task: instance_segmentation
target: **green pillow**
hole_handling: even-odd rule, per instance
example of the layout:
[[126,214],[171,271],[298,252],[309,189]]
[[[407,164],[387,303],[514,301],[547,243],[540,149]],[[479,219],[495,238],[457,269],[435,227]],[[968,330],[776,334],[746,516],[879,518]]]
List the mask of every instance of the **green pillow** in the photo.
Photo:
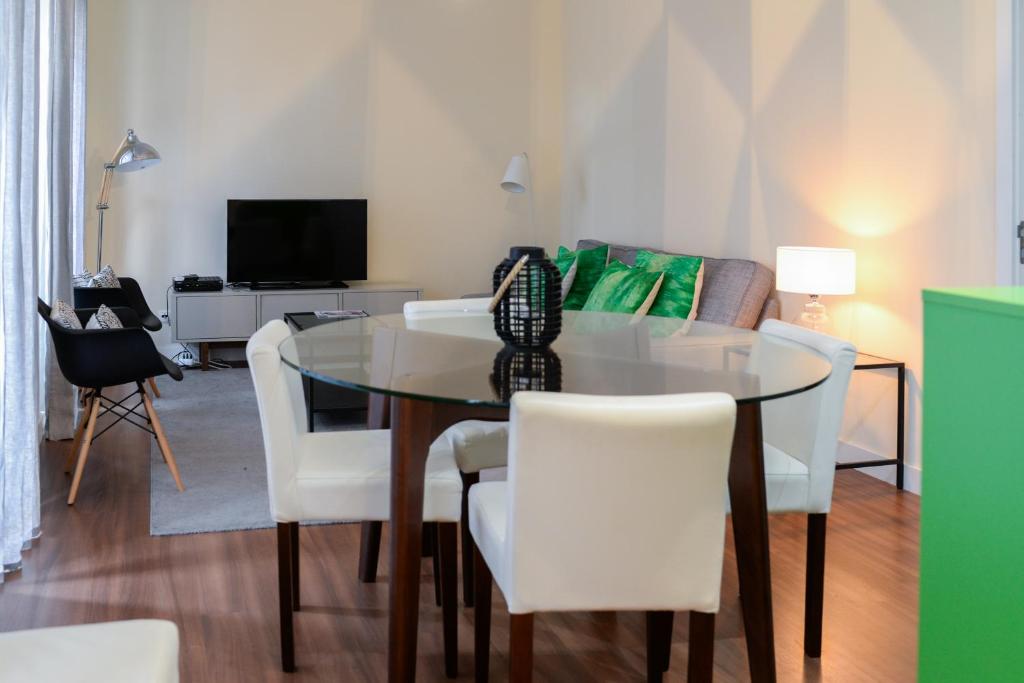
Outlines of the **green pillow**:
[[602,275],[608,261],[609,245],[603,245],[590,249],[580,250],[575,252],[560,246],[555,261],[564,279],[574,262],[576,266],[576,271],[570,288],[563,302],[563,310],[581,310],[585,304],[592,290]]
[[602,276],[593,289],[582,310],[618,313],[631,313],[641,316],[645,315],[657,296],[664,274],[659,272],[650,272],[640,268],[634,268],[616,260],[607,266]]
[[665,273],[665,279],[658,295],[648,313],[650,315],[686,319],[696,318],[699,296],[703,278],[703,258],[697,257],[655,253],[641,249],[636,256],[636,267],[652,273]]

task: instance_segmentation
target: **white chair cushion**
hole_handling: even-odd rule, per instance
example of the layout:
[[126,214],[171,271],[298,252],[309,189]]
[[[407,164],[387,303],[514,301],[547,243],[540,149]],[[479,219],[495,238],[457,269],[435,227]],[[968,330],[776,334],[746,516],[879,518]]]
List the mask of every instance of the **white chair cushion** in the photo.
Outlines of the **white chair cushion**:
[[469,489],[469,521],[471,533],[493,576],[503,594],[507,593],[504,573],[506,545],[508,498],[508,487],[505,481],[477,483]]
[[[390,514],[390,460],[391,434],[389,430],[359,430],[301,434],[295,483],[297,498],[302,509],[301,519],[276,521],[333,520],[388,521]],[[462,485],[449,438],[442,436],[432,444],[426,467],[424,506],[424,521],[456,522],[460,520]]]
[[476,473],[482,470],[503,467],[507,465],[508,441],[508,423],[471,420],[456,424],[448,429],[446,433],[453,447],[455,460],[460,471],[467,473]]
[[7,683],[37,683],[53,681],[64,683],[176,683],[179,679],[178,663],[179,643],[177,626],[169,621],[156,620],[123,621],[0,633],[0,681]]

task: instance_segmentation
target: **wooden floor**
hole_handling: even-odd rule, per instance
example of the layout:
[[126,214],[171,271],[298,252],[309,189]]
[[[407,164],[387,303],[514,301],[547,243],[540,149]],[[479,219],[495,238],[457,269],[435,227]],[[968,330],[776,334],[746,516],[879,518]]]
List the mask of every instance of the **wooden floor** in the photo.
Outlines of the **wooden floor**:
[[[68,442],[46,444],[42,459],[42,536],[25,558],[24,569],[0,587],[0,630],[147,617],[176,621],[182,637],[182,681],[382,681],[386,679],[387,573],[383,557],[377,585],[357,583],[358,525],[321,526],[301,530],[303,611],[296,617],[298,674],[279,673],[274,531],[264,530],[153,538],[149,536],[149,435],[120,425],[95,443],[76,506],[65,506],[69,482],[61,469]],[[854,471],[839,473],[828,533],[823,657],[817,662],[801,656],[805,517],[773,516],[771,533],[777,657],[780,681],[913,681],[916,672],[919,499]],[[535,681],[642,681],[644,669],[644,627],[639,614],[588,613],[537,617]],[[716,681],[748,680],[731,540],[727,542],[722,607],[716,630]],[[434,606],[430,563],[423,563],[419,681],[443,681],[440,610]],[[496,590],[492,635],[492,680],[505,680],[508,617]],[[685,680],[687,619],[677,618],[669,682]],[[460,624],[460,679],[472,680],[472,613],[465,609]]]

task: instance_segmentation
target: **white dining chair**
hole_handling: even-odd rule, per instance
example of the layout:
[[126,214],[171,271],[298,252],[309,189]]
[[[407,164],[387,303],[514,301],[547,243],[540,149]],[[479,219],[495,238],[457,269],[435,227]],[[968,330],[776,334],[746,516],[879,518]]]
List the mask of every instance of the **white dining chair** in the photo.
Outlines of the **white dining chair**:
[[488,680],[492,577],[505,597],[510,614],[510,680],[517,683],[531,680],[533,624],[535,612],[565,611],[634,610],[647,612],[648,680],[658,681],[668,665],[674,611],[690,610],[689,682],[711,680],[714,639],[714,615],[718,611],[724,547],[726,483],[737,407],[731,396],[716,393],[641,397],[592,396],[521,391],[512,397],[507,482],[480,482],[469,491],[469,519],[476,559],[475,649],[477,682]]
[[403,313],[407,319],[416,318],[421,319],[429,317],[449,317],[454,314],[460,313],[490,316],[488,309],[490,298],[482,297],[438,300],[417,300],[404,302]]
[[179,639],[177,625],[166,620],[140,619],[35,629],[0,633],[0,681],[7,683],[39,683],[55,681],[70,683],[177,683],[179,679]]
[[[291,334],[286,323],[275,319],[256,332],[247,343],[246,353],[256,392],[265,450],[271,514],[277,524],[277,532],[282,661],[284,671],[294,671],[293,611],[299,610],[299,521],[387,521],[390,515],[390,430],[369,430],[310,433],[308,429],[301,379],[297,371],[283,364],[278,346]],[[450,444],[444,436],[433,444],[427,461],[423,520],[437,523],[437,540],[441,562],[445,660],[446,674],[453,678],[457,672],[456,525],[460,518],[462,486]]]
[[[462,538],[463,600],[467,607],[473,607],[473,566],[472,545],[468,523],[468,494],[471,487],[479,482],[482,471],[504,467],[507,461],[508,433],[508,422],[471,420],[453,425],[446,433],[453,447],[456,461],[463,482],[461,534]],[[413,329],[431,319],[461,316],[484,316],[489,321],[494,319],[488,311],[489,298],[461,299],[405,302],[403,311],[408,326]],[[487,332],[494,327],[486,327]]]
[[[813,349],[831,362],[832,372],[823,384],[809,391],[762,403],[762,418],[767,502],[769,513],[806,513],[808,517],[807,553],[805,587],[804,649],[807,657],[820,657],[821,651],[827,514],[831,508],[839,434],[841,429],[847,392],[857,353],[852,343],[802,327],[774,320],[767,320],[759,327],[759,332],[772,338],[773,342]],[[755,350],[751,359],[763,380],[769,380],[772,372],[786,372],[785,368],[761,367]]]

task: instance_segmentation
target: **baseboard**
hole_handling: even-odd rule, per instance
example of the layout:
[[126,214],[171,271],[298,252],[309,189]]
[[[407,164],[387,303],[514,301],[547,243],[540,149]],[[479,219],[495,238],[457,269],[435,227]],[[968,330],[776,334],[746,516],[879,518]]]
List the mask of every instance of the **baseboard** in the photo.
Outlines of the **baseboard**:
[[[892,457],[891,455],[879,454],[856,445],[840,441],[837,457],[838,463],[846,462],[884,459]],[[904,490],[919,495],[921,491],[921,469],[915,466],[904,464]],[[891,484],[895,486],[896,470],[895,466],[886,466],[882,467],[869,467],[855,470]]]

